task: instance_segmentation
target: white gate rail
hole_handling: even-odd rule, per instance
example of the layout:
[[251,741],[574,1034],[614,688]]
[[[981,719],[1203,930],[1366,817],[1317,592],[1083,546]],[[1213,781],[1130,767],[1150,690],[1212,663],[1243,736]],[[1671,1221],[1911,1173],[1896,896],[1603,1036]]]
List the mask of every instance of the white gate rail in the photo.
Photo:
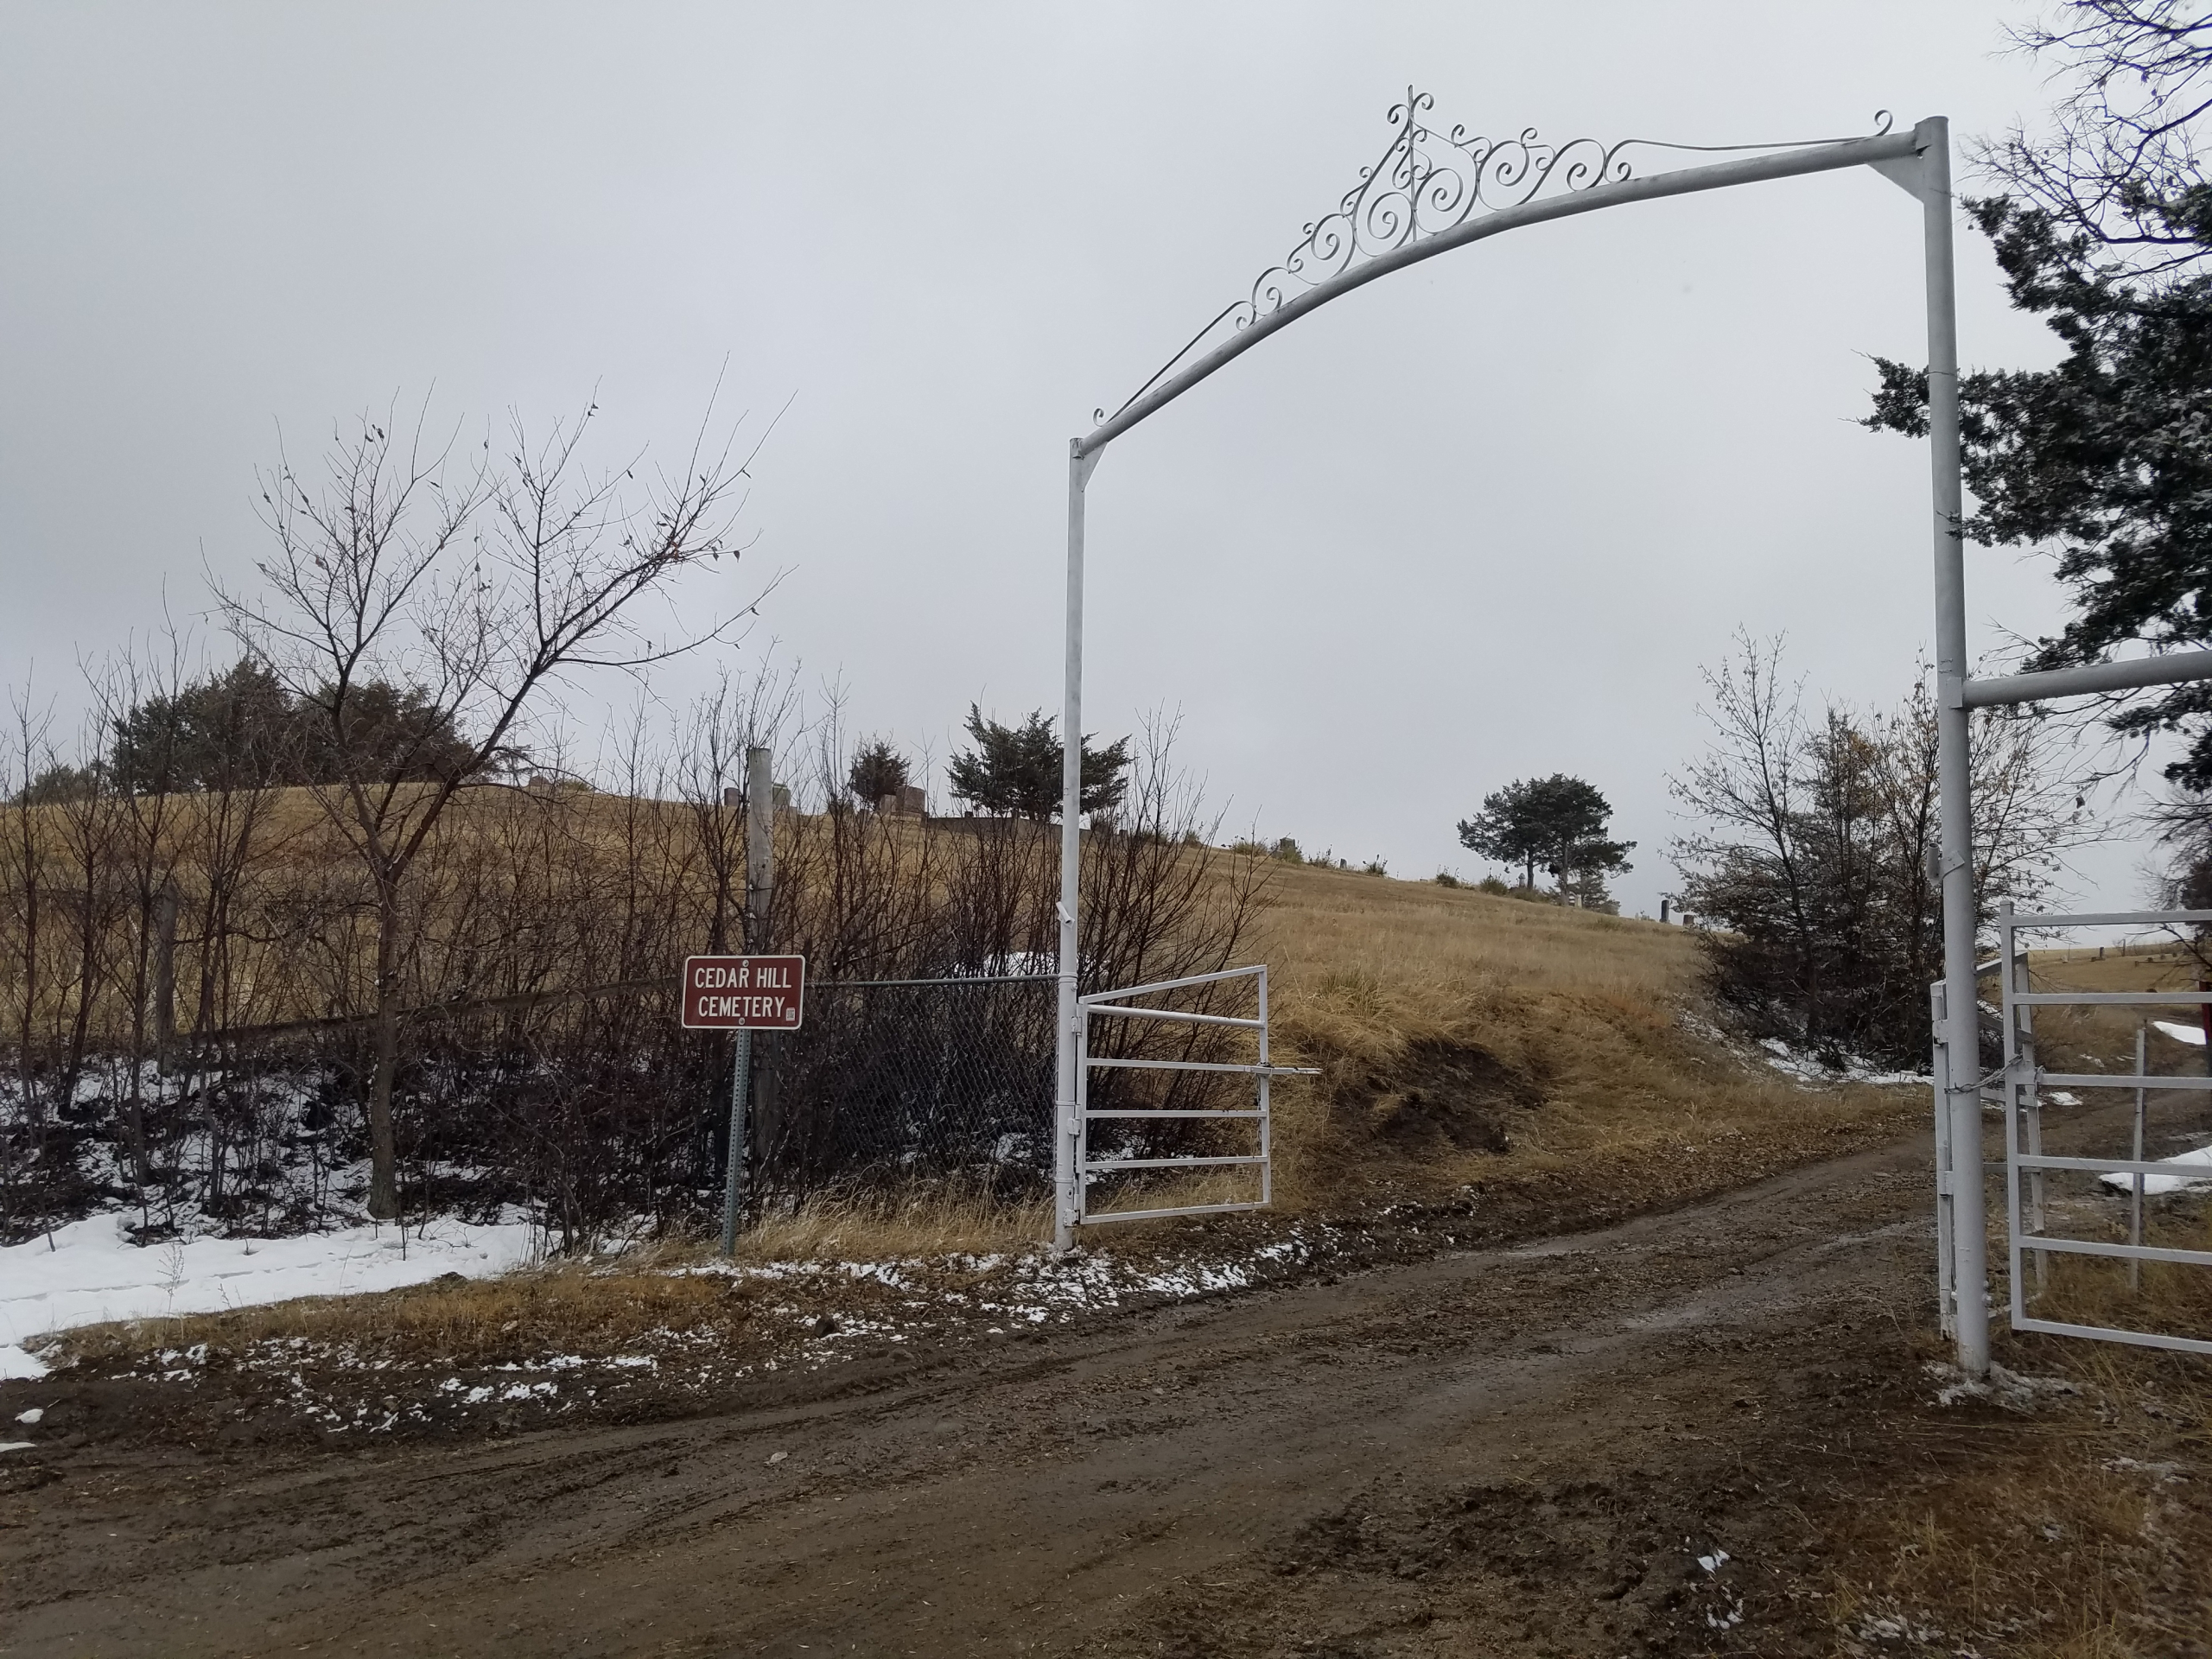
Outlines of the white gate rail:
[[[1269,1058],[1267,968],[1262,964],[1091,994],[1077,1000],[1077,1195],[1076,1222],[1090,1224],[1258,1209],[1272,1200],[1270,1082],[1277,1075],[1313,1075],[1319,1068],[1274,1066]],[[1250,1029],[1257,1038],[1256,1063],[1093,1057],[1090,1052],[1091,1020],[1096,1016]],[[1242,1074],[1256,1079],[1256,1100],[1251,1109],[1126,1108],[1096,1110],[1089,1105],[1091,1071],[1109,1069]],[[1140,1169],[1186,1169],[1256,1167],[1260,1185],[1256,1199],[1094,1212],[1090,1205],[1093,1177]],[[1249,1154],[1156,1158],[1110,1157],[1094,1160],[1090,1150],[1090,1123],[1102,1121],[1216,1120],[1249,1122],[1256,1134],[1255,1149]],[[1130,1005],[1129,999],[1245,978],[1256,980],[1257,1017],[1211,1014]]]
[[[2047,1281],[2049,1255],[2067,1254],[2126,1260],[2136,1273],[2144,1261],[2212,1267],[2212,1252],[2145,1245],[2141,1243],[2142,1177],[2172,1174],[2173,1166],[2143,1160],[2143,1103],[2149,1090],[2212,1090],[2212,1077],[2148,1074],[2139,1033],[2132,1073],[2050,1072],[2040,1067],[2035,1046],[2034,1010],[2044,1007],[2162,1007],[2212,1006],[2212,991],[2094,992],[2035,991],[2029,987],[2026,955],[2016,938],[2022,931],[2110,926],[2139,929],[2212,924],[2212,911],[2017,915],[2006,908],[1998,915],[2004,1050],[2002,1094],[2005,1120],[2011,1322],[2013,1329],[2212,1355],[2212,1341],[2043,1319],[2031,1315],[2024,1258],[2032,1255],[2037,1290]],[[2051,1089],[2133,1090],[2136,1109],[2133,1159],[2051,1155],[2042,1150],[2043,1090]],[[2049,1170],[2136,1176],[2129,1244],[2066,1238],[2046,1234],[2044,1174]],[[1938,1145],[1939,1205],[1948,1202],[1949,1167],[1961,1149]],[[1940,1051],[1938,1087],[1947,1080]],[[1945,1298],[1948,1317],[1955,1294]]]

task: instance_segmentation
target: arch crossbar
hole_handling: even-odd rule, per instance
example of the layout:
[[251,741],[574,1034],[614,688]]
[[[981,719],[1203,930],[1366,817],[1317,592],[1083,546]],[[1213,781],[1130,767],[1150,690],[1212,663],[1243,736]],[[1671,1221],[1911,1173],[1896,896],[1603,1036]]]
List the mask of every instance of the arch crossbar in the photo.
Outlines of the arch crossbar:
[[1142,393],[1072,445],[1077,456],[1092,455],[1271,334],[1351,291],[1414,264],[1510,231],[1633,203],[1849,168],[1916,162],[1925,140],[1917,128],[1912,132],[1841,140],[1732,162],[1609,181],[1501,208],[1393,248],[1286,299],[1277,308],[1243,321],[1230,339],[1153,389]]

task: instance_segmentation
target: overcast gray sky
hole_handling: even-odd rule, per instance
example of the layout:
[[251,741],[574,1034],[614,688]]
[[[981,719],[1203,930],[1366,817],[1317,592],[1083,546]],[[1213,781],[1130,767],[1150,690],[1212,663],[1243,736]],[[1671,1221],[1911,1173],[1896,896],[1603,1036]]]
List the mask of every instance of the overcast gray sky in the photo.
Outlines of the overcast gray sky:
[[[680,451],[721,374],[724,410],[789,410],[759,461],[747,520],[759,539],[728,597],[785,572],[740,660],[765,647],[848,687],[849,723],[946,754],[970,698],[1005,717],[1058,703],[1065,448],[1331,207],[1388,137],[1385,113],[1410,82],[1434,93],[1434,124],[1715,143],[1822,137],[1942,112],[1962,138],[2039,111],[2040,71],[2002,49],[2022,7],[1957,0],[1404,4],[556,5],[0,5],[0,664],[76,707],[75,659],[204,601],[203,566],[238,575],[264,543],[252,512],[254,467],[395,396],[474,426],[512,406],[540,426],[597,396],[610,442]],[[1864,170],[1629,208],[1489,241],[1377,283],[1283,332],[1110,450],[1091,484],[1089,726],[1110,735],[1164,705],[1228,822],[1420,874],[1480,869],[1452,827],[1505,780],[1563,769],[1597,782],[1641,849],[1618,891],[1634,911],[1671,886],[1665,776],[1699,747],[1699,675],[1737,629],[1786,633],[1809,688],[1866,704],[1902,696],[1930,637],[1926,459],[1921,446],[1859,429],[1876,353],[1919,360],[1923,344],[1918,208]],[[1985,245],[1961,235],[1961,352],[1970,364],[2037,365],[2056,354],[2041,326],[2008,312]],[[2041,562],[1974,551],[1968,591],[1977,652],[2051,626],[2061,607]],[[2083,859],[2087,894],[2137,899],[2139,850],[2115,845]],[[679,701],[714,667],[695,661],[661,683]]]

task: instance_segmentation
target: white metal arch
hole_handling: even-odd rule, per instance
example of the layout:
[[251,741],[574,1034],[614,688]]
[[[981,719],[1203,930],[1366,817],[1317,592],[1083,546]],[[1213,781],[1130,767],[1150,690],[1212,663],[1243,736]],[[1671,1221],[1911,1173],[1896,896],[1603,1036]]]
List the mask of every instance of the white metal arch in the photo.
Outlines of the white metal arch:
[[[1249,302],[1229,308],[1120,410],[1070,444],[1056,1125],[1056,1251],[1068,1249],[1078,1218],[1077,1033],[1080,872],[1082,632],[1085,486],[1105,447],[1274,332],[1343,295],[1408,265],[1505,232],[1630,203],[1867,165],[1922,203],[1927,315],[1946,1016],[1936,1039],[1962,1061],[1938,1070],[1936,1109],[1962,1162],[1959,1179],[1939,1169],[1938,1184],[1950,1198],[1958,1362],[1972,1376],[1986,1374],[1989,1357],[1985,1200],[1979,1157],[1981,1124],[1967,754],[1969,709],[2212,677],[2212,652],[2192,652],[1991,680],[1970,680],[1967,654],[1948,120],[1929,117],[1904,134],[1885,130],[1867,137],[1778,148],[1742,159],[1634,177],[1622,153],[1640,143],[1541,144],[1532,130],[1499,142],[1430,132],[1419,120],[1428,101],[1412,92],[1392,114],[1401,129],[1383,157],[1284,262],[1262,275]],[[1190,359],[1209,334],[1230,321],[1230,337]],[[1493,207],[1484,192],[1495,188],[1510,199]],[[1424,232],[1422,213],[1443,222]]]

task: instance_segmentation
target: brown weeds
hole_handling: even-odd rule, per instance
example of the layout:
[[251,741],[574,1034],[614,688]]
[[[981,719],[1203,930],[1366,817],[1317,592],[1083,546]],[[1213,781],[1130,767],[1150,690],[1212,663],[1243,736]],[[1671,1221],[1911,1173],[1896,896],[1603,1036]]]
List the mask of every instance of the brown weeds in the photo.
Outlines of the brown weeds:
[[[2212,1379],[2201,1361],[2108,1344],[2031,1337],[2005,1344],[1999,1360],[2017,1370],[2065,1381],[2075,1393],[2038,1393],[2031,1413],[1963,1404],[1959,1425],[1924,1425],[1922,1443],[1894,1458],[1891,1478],[1859,1494],[1840,1515],[1832,1551],[1840,1562],[1829,1604],[1847,1652],[1977,1652],[2028,1659],[2118,1659],[2121,1656],[2200,1653],[2212,1619],[2212,1513],[2202,1492],[2212,1450]],[[1905,1626],[1917,1640],[1885,1633]]]

